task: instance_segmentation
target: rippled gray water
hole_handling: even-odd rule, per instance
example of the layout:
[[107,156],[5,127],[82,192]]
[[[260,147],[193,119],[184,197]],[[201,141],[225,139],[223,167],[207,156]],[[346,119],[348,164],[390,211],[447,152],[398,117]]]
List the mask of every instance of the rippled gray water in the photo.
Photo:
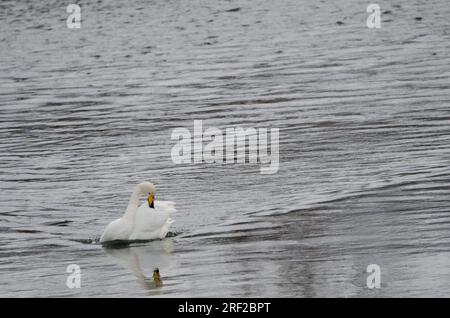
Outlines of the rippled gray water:
[[[78,1],[82,9],[82,29],[72,31],[66,27],[66,3],[47,1],[3,1],[0,5],[0,296],[253,296],[338,297],[448,296],[450,291],[450,156],[450,56],[450,6],[447,0],[419,1],[396,1],[396,6],[382,2],[382,29],[375,30],[366,28],[366,1],[350,0],[333,2],[317,1]],[[174,143],[170,138],[173,128],[185,127],[192,131],[195,119],[202,119],[204,127],[229,127],[280,128],[280,166],[277,174],[260,175],[258,165],[173,164],[170,153]],[[173,237],[120,249],[105,249],[94,243],[107,223],[121,215],[136,182],[151,180],[158,186],[158,198],[177,202]],[[81,289],[66,288],[66,267],[73,262],[82,268]],[[381,289],[366,288],[366,266],[377,263],[381,268]],[[158,287],[149,277],[157,266],[164,284]]]

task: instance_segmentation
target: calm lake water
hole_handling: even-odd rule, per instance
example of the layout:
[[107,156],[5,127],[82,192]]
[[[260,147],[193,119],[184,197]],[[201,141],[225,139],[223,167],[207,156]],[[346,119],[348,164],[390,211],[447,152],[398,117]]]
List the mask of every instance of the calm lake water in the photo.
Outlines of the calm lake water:
[[[450,296],[450,6],[447,0],[382,2],[382,28],[374,30],[366,27],[368,1],[356,0],[330,2],[286,0],[280,1],[77,1],[81,6],[81,29],[67,29],[66,3],[47,1],[2,1],[0,10],[0,297],[81,297],[212,296],[333,297]],[[193,131],[193,120],[203,120],[203,127],[280,128],[279,169],[277,174],[262,175],[258,164],[173,164],[171,132],[179,126]],[[107,223],[122,215],[135,184],[146,179],[157,184],[157,198],[175,201],[178,209],[170,238],[117,249],[105,249],[96,242]],[[366,284],[368,264],[378,264],[381,269],[381,289],[368,289]],[[79,264],[82,276],[79,290],[66,287],[68,264]],[[150,279],[155,268],[160,270],[162,287]]]

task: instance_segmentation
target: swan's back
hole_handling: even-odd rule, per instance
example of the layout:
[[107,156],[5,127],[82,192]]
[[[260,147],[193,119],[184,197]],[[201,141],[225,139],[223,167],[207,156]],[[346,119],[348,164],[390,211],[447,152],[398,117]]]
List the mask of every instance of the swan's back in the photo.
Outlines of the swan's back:
[[130,239],[133,240],[141,240],[160,239],[164,238],[169,230],[170,226],[173,222],[170,215],[176,211],[175,204],[174,202],[166,201],[154,201],[155,208],[150,208],[147,203],[143,203],[138,209],[136,213],[134,227]]

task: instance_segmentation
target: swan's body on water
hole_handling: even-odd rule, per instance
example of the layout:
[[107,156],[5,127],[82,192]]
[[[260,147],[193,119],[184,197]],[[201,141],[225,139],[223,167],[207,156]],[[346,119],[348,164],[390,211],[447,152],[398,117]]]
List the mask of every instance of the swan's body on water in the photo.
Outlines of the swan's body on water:
[[[130,198],[128,206],[124,215],[120,218],[110,223],[105,229],[100,239],[101,243],[114,241],[143,240],[161,239],[166,236],[173,221],[169,216],[176,211],[174,202],[166,201],[155,201],[155,186],[149,182],[141,182],[135,189]],[[141,195],[147,195],[147,201],[139,206],[139,199]]]

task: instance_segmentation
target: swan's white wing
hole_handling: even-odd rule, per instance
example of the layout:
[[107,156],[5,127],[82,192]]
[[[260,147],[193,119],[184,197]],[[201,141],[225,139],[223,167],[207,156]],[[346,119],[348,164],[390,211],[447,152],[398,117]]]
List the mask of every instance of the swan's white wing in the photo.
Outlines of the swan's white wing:
[[175,211],[174,205],[161,201],[155,201],[155,208],[150,208],[147,203],[143,203],[138,209],[136,213],[134,228],[130,238],[132,240],[148,240],[160,238],[160,239],[165,237],[172,222],[169,215]]
[[132,224],[128,222],[126,222],[122,217],[111,222],[105,229],[100,239],[101,244],[102,243],[115,240],[128,240],[132,230]]
[[154,204],[156,209],[161,209],[166,211],[170,214],[176,211],[175,204],[176,206],[175,202],[169,201],[165,201],[155,200]]

